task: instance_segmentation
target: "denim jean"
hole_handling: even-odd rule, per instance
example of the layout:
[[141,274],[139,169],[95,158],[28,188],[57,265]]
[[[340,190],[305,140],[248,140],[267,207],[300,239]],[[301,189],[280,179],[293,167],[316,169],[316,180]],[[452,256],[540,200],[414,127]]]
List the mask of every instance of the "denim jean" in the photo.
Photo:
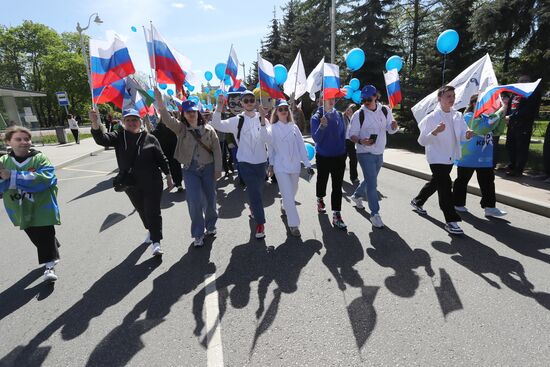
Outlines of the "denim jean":
[[205,230],[211,230],[215,229],[216,224],[218,217],[216,206],[216,181],[214,177],[214,163],[199,167],[194,159],[189,167],[183,169],[183,175],[186,191],[186,199],[191,220],[191,235],[195,238],[200,237],[204,235]]
[[364,179],[356,189],[353,195],[360,198],[367,199],[371,215],[378,214],[380,209],[377,188],[377,177],[383,162],[383,154],[378,155],[369,153],[357,153],[357,159],[363,172]]
[[266,163],[254,164],[240,161],[238,167],[246,185],[246,190],[248,197],[251,210],[257,224],[265,224],[265,216],[262,197],[263,188],[265,184],[266,168]]

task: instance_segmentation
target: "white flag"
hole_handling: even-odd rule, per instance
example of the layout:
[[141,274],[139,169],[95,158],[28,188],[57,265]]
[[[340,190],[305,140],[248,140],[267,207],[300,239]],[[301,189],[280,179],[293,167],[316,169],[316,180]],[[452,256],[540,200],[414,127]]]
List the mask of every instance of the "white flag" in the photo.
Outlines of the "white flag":
[[294,99],[296,100],[306,93],[306,89],[307,83],[305,71],[300,51],[299,51],[288,73],[287,79],[283,85],[283,89],[285,93],[290,96],[294,93]]
[[[450,82],[446,84],[455,87],[455,94],[456,98],[453,108],[458,109],[464,108],[468,106],[471,96],[486,90],[489,87],[499,85],[493,69],[492,63],[488,54],[487,54],[471,65]],[[434,110],[438,103],[437,90],[436,90],[412,107],[412,111],[415,118],[418,123],[427,115]]]
[[315,101],[315,93],[321,90],[323,82],[323,75],[324,57],[320,62],[310,74],[307,78],[306,83],[306,90],[309,94],[312,101]]

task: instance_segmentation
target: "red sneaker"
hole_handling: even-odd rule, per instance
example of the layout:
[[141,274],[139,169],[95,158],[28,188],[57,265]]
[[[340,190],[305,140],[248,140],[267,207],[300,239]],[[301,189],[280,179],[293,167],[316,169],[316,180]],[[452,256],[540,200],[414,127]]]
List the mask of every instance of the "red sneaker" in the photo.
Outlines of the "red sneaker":
[[265,237],[265,231],[264,224],[258,224],[256,227],[256,231],[255,236],[257,239],[261,239]]
[[317,198],[317,209],[318,213],[323,214],[321,213],[326,213],[325,204],[323,200],[323,198]]

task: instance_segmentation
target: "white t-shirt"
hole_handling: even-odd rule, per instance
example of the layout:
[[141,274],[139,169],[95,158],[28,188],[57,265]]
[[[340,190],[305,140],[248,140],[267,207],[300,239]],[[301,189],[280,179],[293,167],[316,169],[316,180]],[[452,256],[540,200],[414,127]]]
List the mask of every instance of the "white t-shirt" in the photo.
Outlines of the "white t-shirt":
[[[393,134],[397,131],[397,127],[394,131],[391,126],[393,119],[392,111],[388,107],[384,107],[379,103],[377,103],[376,110],[372,111],[364,105],[357,111],[353,115],[350,123],[349,136],[357,136],[361,139],[366,139],[373,135],[377,135],[376,142],[370,146],[360,144],[356,144],[356,149],[357,153],[369,153],[377,155],[383,154],[387,141],[386,132]],[[362,110],[364,115],[364,120],[362,126],[360,123],[360,116]],[[383,112],[382,108],[387,109],[387,117]]]
[[68,119],[68,122],[69,128],[75,130],[73,129],[77,129],[79,128],[78,123],[74,118],[70,118],[72,119]]

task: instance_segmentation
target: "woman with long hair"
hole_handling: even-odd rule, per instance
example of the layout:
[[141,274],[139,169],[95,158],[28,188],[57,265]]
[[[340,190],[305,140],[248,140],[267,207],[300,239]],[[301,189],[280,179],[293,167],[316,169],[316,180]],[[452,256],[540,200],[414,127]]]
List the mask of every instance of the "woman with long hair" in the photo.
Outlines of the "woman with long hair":
[[177,143],[174,156],[183,166],[183,178],[186,190],[186,199],[191,220],[191,234],[194,239],[194,247],[203,247],[204,235],[216,235],[216,224],[218,217],[216,206],[216,180],[221,177],[222,163],[220,146],[218,137],[214,128],[206,123],[197,106],[193,101],[187,100],[183,102],[181,120],[172,117],[163,102],[161,92],[155,87],[155,96],[163,121],[177,136]]
[[295,202],[295,197],[298,189],[298,185],[302,162],[311,176],[313,172],[304,143],[303,137],[298,127],[293,121],[292,115],[289,110],[289,106],[286,100],[280,98],[277,102],[271,116],[271,126],[262,126],[261,131],[263,135],[267,138],[269,150],[269,174],[276,174],[279,190],[282,197],[282,211],[286,213],[290,234],[294,236],[300,236],[301,234],[299,229],[300,221]]
[[119,171],[119,178],[125,177],[123,182],[118,182],[123,186],[127,186],[124,190],[138,213],[145,227],[148,231],[145,242],[152,244],[152,256],[159,256],[163,254],[160,242],[162,238],[162,220],[160,207],[163,185],[161,170],[166,176],[167,188],[169,192],[174,186],[170,172],[168,162],[156,137],[142,129],[142,122],[138,110],[131,109],[123,111],[123,129],[107,133],[101,132],[96,111],[92,110],[89,115],[92,125],[91,132],[95,142],[99,145],[107,147],[114,147]]

